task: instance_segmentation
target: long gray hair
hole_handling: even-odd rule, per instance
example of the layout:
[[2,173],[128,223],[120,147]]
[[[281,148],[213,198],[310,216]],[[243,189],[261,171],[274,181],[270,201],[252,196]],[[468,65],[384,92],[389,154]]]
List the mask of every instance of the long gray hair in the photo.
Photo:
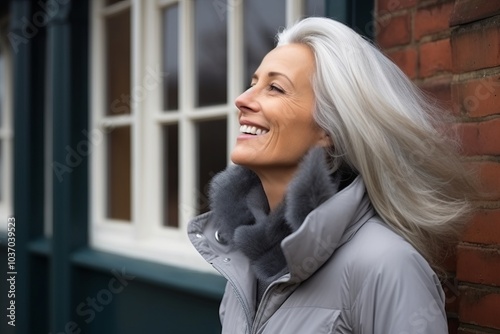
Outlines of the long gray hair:
[[314,116],[316,121],[331,137],[333,144],[330,152],[332,171],[346,164],[363,176],[370,199],[374,207],[383,220],[397,231],[423,255],[437,272],[442,274],[441,268],[444,250],[456,240],[472,207],[470,199],[476,189],[465,170],[457,152],[457,142],[444,135],[441,116],[445,113],[437,104],[428,98],[405,76],[399,68],[379,51],[376,47],[345,25],[327,18],[307,18],[295,24],[278,34],[278,46],[293,43],[305,44],[310,47],[315,56],[316,67],[312,82],[316,96]]

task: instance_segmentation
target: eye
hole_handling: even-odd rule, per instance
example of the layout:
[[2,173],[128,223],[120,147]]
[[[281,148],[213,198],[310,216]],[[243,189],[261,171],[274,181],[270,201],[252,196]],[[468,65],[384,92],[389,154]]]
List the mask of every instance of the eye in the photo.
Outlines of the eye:
[[282,94],[286,92],[281,88],[278,86],[274,84],[272,84],[269,86],[269,90],[274,91],[275,91]]

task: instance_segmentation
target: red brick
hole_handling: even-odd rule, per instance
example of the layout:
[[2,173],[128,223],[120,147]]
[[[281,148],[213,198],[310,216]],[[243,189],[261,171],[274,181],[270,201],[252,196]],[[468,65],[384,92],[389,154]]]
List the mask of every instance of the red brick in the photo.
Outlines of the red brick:
[[469,0],[457,0],[450,20],[450,26],[468,23],[500,14],[500,1]]
[[500,292],[496,291],[492,291],[485,289],[478,289],[470,287],[463,287],[460,289],[461,295],[459,313],[460,322],[493,328],[500,329],[500,318],[498,315],[498,310],[500,310]]
[[468,163],[468,167],[470,167],[473,171],[477,171],[479,177],[479,181],[481,189],[484,193],[485,199],[493,200],[500,199],[500,163],[489,161],[484,161],[480,162],[474,162]]
[[421,90],[422,89],[432,97],[438,100],[441,105],[448,111],[452,111],[451,94],[451,85],[452,75],[448,76],[445,76],[433,78],[424,81],[420,86]]
[[457,251],[457,277],[460,281],[464,281],[495,286],[500,286],[500,249],[494,248],[482,248],[473,246],[459,245]]
[[482,122],[466,123],[456,125],[462,144],[462,152],[466,155],[500,155],[500,118],[494,119]]
[[452,97],[454,104],[455,112],[468,114],[471,117],[481,117],[496,114],[500,114],[500,75],[495,75],[452,84]]
[[441,72],[447,72],[452,70],[452,66],[450,39],[444,39],[423,44],[420,47],[420,71],[419,76],[422,78],[428,77],[437,74]]
[[412,48],[406,48],[408,49],[388,53],[387,55],[392,61],[398,65],[401,69],[409,78],[414,79],[416,76],[417,66],[418,54],[416,50]]
[[485,244],[495,244],[500,245],[500,209],[495,210],[483,210],[476,213],[467,226],[462,236],[462,240],[467,242]]
[[418,9],[418,10],[415,16],[415,22],[414,31],[415,39],[419,40],[423,36],[447,30],[449,27],[449,19],[455,3],[445,3],[432,6]]
[[455,73],[462,73],[487,68],[491,68],[500,65],[500,18],[496,18],[486,24],[483,21],[464,28],[460,28],[452,32],[451,39],[453,59],[453,69]]
[[417,2],[417,0],[378,0],[377,3],[377,7],[378,15],[383,15],[397,11],[415,6]]
[[377,25],[377,41],[382,48],[387,48],[400,45],[404,45],[409,43],[411,39],[410,22],[410,18],[409,14],[404,14],[406,15],[393,16],[378,20]]
[[471,156],[478,155],[479,148],[478,145],[478,140],[479,132],[477,123],[462,123],[460,124],[456,124],[455,127],[461,143],[461,153],[465,155]]

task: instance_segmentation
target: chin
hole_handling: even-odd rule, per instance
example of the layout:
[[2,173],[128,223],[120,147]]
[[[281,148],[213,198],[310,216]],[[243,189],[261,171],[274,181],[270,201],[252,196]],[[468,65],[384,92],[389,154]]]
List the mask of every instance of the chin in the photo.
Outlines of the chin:
[[249,160],[251,159],[245,158],[240,154],[236,153],[232,153],[230,159],[231,157],[231,161],[235,164],[243,166],[247,166],[249,164]]
[[232,162],[238,165],[247,166],[252,165],[257,160],[258,156],[258,155],[255,148],[247,147],[243,147],[239,145],[236,145],[236,146],[231,153],[230,157]]

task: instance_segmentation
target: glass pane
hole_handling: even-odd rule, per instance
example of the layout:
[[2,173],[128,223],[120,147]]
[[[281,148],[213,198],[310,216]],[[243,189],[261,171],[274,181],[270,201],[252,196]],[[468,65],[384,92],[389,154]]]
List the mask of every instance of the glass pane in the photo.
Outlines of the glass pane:
[[204,0],[195,0],[195,47],[196,81],[195,85],[196,91],[196,106],[204,106],[220,104],[225,104],[227,99],[227,16],[226,1],[218,0],[217,2]]
[[106,78],[107,100],[107,115],[130,114],[130,88],[131,84],[130,69],[131,56],[130,15],[130,10],[125,10],[117,14],[106,18]]
[[249,85],[253,74],[260,64],[262,59],[269,51],[275,47],[275,37],[280,29],[286,26],[286,0],[275,0],[273,1],[263,0],[244,1],[244,43],[245,61],[244,66],[245,72],[244,83],[245,87]]
[[275,36],[281,28],[286,27],[286,0],[277,0],[273,1],[261,0],[254,0],[250,1],[245,1],[245,13],[243,25],[244,32],[245,54],[245,70],[244,85],[248,86],[255,71],[266,54],[274,48],[276,44]]
[[217,120],[201,122],[198,125],[197,139],[198,155],[198,167],[197,171],[198,175],[197,192],[197,207],[199,214],[209,210],[208,193],[209,180],[217,173],[225,168],[227,164],[227,157],[226,153],[227,143],[226,133],[227,127],[227,121],[225,120]]
[[131,220],[131,131],[130,126],[113,128],[107,136],[108,143],[107,148],[108,167],[107,174],[108,187],[107,192],[107,216],[112,219]]
[[163,10],[163,72],[167,74],[163,76],[163,110],[175,110],[179,108],[178,103],[178,96],[179,92],[178,77],[179,70],[178,51],[179,46],[178,37],[179,32],[178,29],[178,5],[174,5]]
[[179,204],[178,200],[179,174],[178,165],[179,153],[178,149],[179,145],[178,138],[178,125],[176,124],[164,126],[163,131],[163,201],[162,205],[163,209],[163,225],[165,226],[178,227],[178,210]]
[[305,3],[305,15],[309,17],[311,16],[320,17],[326,16],[325,0],[306,0]]

